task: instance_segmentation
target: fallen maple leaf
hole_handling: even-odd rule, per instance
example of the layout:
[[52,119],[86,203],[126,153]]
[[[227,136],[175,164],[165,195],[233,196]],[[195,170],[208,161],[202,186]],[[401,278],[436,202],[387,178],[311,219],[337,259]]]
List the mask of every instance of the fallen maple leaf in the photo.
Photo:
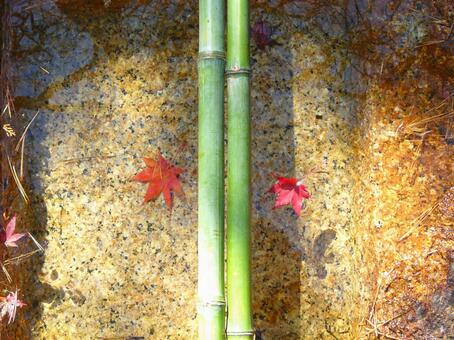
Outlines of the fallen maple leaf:
[[272,29],[268,25],[263,22],[259,21],[261,22],[258,22],[252,27],[251,31],[252,33],[252,37],[256,44],[258,48],[262,49],[269,45],[271,45],[273,41],[271,38],[272,33]]
[[302,180],[299,181],[295,178],[287,178],[275,175],[277,182],[267,191],[270,193],[274,193],[277,195],[275,204],[273,208],[274,209],[281,207],[285,205],[292,205],[293,208],[296,214],[300,216],[302,208],[302,203],[304,199],[309,199],[310,195],[306,187],[302,184]]
[[7,225],[6,228],[0,231],[0,241],[6,245],[4,246],[11,247],[18,247],[16,243],[19,240],[27,234],[23,233],[15,233],[16,221],[16,215],[14,215],[10,220]]
[[147,191],[144,197],[144,203],[157,198],[162,192],[166,203],[170,210],[172,209],[173,199],[173,194],[182,195],[183,193],[179,180],[177,176],[185,170],[171,165],[160,153],[156,159],[148,158],[142,158],[147,166],[145,169],[132,178],[135,180],[144,183],[149,183]]
[[17,294],[17,289],[15,292],[11,292],[5,297],[0,297],[0,316],[2,320],[5,315],[9,316],[8,324],[10,324],[15,319],[16,313],[18,307],[21,308],[27,305],[20,300],[19,301]]

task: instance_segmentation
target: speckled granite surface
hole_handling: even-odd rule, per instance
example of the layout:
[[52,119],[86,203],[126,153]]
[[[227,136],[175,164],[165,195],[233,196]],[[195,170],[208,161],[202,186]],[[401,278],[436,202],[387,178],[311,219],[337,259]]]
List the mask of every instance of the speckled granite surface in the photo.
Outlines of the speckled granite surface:
[[[90,8],[91,15],[62,1],[58,6],[51,3],[32,10],[37,27],[22,24],[23,33],[43,39],[43,45],[36,46],[24,37],[18,49],[33,51],[17,53],[17,95],[20,106],[30,117],[37,108],[41,111],[31,131],[28,145],[32,192],[45,208],[45,230],[41,235],[47,245],[39,274],[34,278],[49,291],[38,295],[31,288],[29,292],[41,301],[36,310],[30,308],[27,312],[32,321],[31,333],[35,338],[139,336],[157,339],[195,338],[196,188],[196,63],[197,25],[195,4],[170,6],[164,11],[155,4],[106,9],[102,6]],[[274,37],[278,44],[272,48],[253,51],[254,74],[253,79],[254,221],[254,301],[256,325],[265,339],[290,339],[325,336],[331,332],[346,334],[352,333],[351,311],[354,307],[354,282],[348,283],[353,269],[346,255],[351,247],[350,192],[352,183],[348,174],[353,157],[349,141],[351,108],[337,93],[345,84],[332,69],[340,61],[312,35],[302,21],[260,11],[253,12],[253,20],[264,19],[276,29]],[[141,200],[145,187],[128,180],[142,165],[139,157],[159,150],[187,171],[182,177],[187,197],[186,203],[178,201],[171,218],[161,199],[141,209]],[[272,211],[272,198],[264,194],[272,182],[271,172],[304,176],[316,165],[330,174],[307,175],[307,183],[314,197],[299,221],[289,209]]]
[[[140,336],[159,339],[192,338],[195,332],[196,238],[196,165],[193,158],[196,146],[195,120],[196,116],[195,80],[197,23],[191,12],[186,13],[184,7],[163,13],[160,19],[175,27],[157,27],[159,23],[153,16],[158,6],[141,7],[130,15],[120,16],[117,11],[94,13],[94,17],[80,17],[76,9],[50,4],[33,10],[34,20],[42,26],[25,31],[35,36],[41,34],[46,43],[31,53],[24,52],[17,61],[17,94],[22,109],[30,115],[39,107],[40,113],[31,131],[28,141],[30,184],[37,212],[45,217],[45,229],[39,235],[47,246],[42,262],[42,267],[28,293],[40,304],[35,308],[29,308],[26,312],[31,321],[33,337],[46,339],[116,337]],[[149,155],[160,149],[172,161],[187,170],[182,179],[185,187],[186,202],[177,200],[172,217],[161,199],[142,208],[141,203],[146,188],[130,179],[143,165],[140,157]],[[188,28],[183,31],[175,30],[184,20]],[[43,284],[47,289],[43,294],[35,291]],[[35,46],[24,42],[24,50]],[[181,21],[170,22],[178,14]],[[173,35],[166,36],[172,28]],[[188,146],[181,152],[183,144]]]
[[[38,108],[40,113],[27,138],[32,206],[39,222],[33,231],[47,247],[44,255],[33,260],[21,278],[28,285],[23,291],[30,305],[24,312],[26,319],[9,329],[17,338],[52,339],[82,339],[142,337],[146,339],[194,339],[196,327],[195,297],[196,277],[196,176],[197,106],[196,97],[197,3],[189,1],[139,2],[111,1],[107,8],[102,1],[62,1],[45,1],[29,9],[27,2],[16,8],[15,26],[20,36],[15,52],[16,96],[18,107],[29,119]],[[262,49],[252,48],[253,192],[253,245],[254,323],[262,339],[337,339],[360,338],[371,300],[373,287],[368,280],[372,272],[366,253],[372,254],[368,230],[355,212],[354,185],[369,176],[368,172],[358,181],[361,145],[357,144],[356,106],[350,95],[362,86],[340,43],[332,43],[341,28],[333,21],[322,20],[319,26],[304,20],[297,1],[279,8],[257,7],[252,12],[252,22],[264,21],[273,28],[274,45]],[[162,199],[141,208],[145,187],[129,180],[142,166],[140,158],[158,150],[187,172],[181,176],[187,200],[177,201],[172,215],[167,211]],[[272,210],[273,198],[265,194],[273,182],[271,172],[304,177],[312,196],[299,220],[289,209]]]

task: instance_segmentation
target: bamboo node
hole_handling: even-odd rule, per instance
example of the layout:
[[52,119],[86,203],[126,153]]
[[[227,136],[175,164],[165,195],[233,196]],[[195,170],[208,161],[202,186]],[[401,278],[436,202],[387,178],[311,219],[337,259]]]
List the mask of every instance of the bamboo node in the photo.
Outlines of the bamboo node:
[[226,69],[225,74],[226,72],[226,76],[233,75],[245,74],[249,76],[251,73],[251,69],[249,68],[241,68],[237,66],[233,66],[232,68],[228,69]]
[[213,300],[211,301],[200,301],[199,304],[200,307],[211,306],[225,306],[226,304],[226,302],[221,300]]
[[228,331],[226,332],[227,336],[254,336],[255,334],[255,330],[250,330],[248,331]]
[[210,59],[221,59],[225,61],[226,57],[225,52],[221,51],[200,51],[198,56],[199,60]]

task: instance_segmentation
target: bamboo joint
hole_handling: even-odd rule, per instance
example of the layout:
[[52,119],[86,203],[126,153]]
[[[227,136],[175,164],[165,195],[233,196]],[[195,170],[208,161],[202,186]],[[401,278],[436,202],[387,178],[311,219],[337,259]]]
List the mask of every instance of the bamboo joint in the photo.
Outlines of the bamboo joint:
[[236,331],[238,332],[232,331],[227,331],[226,333],[229,337],[242,336],[255,336],[255,330],[250,330],[252,331]]
[[239,75],[246,75],[249,77],[251,73],[251,69],[249,68],[245,68],[233,67],[231,68],[226,70],[225,72],[226,76]]
[[226,56],[225,52],[221,51],[200,51],[199,54],[198,58],[199,60],[210,59],[220,59],[225,61],[226,60]]
[[199,302],[199,307],[203,307],[208,306],[206,307],[215,306],[225,306],[226,304],[226,302],[221,300],[215,300],[211,301],[207,301]]

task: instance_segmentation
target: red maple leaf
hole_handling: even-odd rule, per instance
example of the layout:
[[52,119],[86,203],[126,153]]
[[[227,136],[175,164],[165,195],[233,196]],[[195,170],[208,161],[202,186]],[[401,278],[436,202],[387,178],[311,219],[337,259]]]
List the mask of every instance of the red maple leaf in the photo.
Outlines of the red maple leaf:
[[171,165],[160,153],[156,159],[148,158],[144,157],[143,159],[147,167],[142,171],[132,178],[135,180],[144,183],[149,183],[147,191],[144,197],[144,203],[155,199],[160,196],[161,192],[163,193],[164,199],[169,209],[172,209],[173,199],[173,194],[183,195],[183,193],[178,176],[185,170]]
[[6,245],[4,246],[11,247],[18,247],[16,243],[19,240],[27,234],[23,233],[15,233],[16,221],[16,215],[14,215],[7,224],[5,229],[1,230],[0,233],[0,241]]
[[276,175],[274,175],[277,181],[268,191],[270,193],[274,193],[277,195],[275,204],[273,208],[274,209],[281,207],[285,205],[292,205],[295,212],[299,217],[302,209],[302,203],[304,199],[309,199],[310,195],[306,187],[302,184],[302,180],[299,181],[295,178],[287,178]]
[[270,27],[265,23],[261,21],[259,22],[258,22],[253,26],[251,30],[252,34],[252,37],[256,44],[258,48],[262,49],[269,45],[273,44],[273,40],[271,39],[272,31],[271,27]]

